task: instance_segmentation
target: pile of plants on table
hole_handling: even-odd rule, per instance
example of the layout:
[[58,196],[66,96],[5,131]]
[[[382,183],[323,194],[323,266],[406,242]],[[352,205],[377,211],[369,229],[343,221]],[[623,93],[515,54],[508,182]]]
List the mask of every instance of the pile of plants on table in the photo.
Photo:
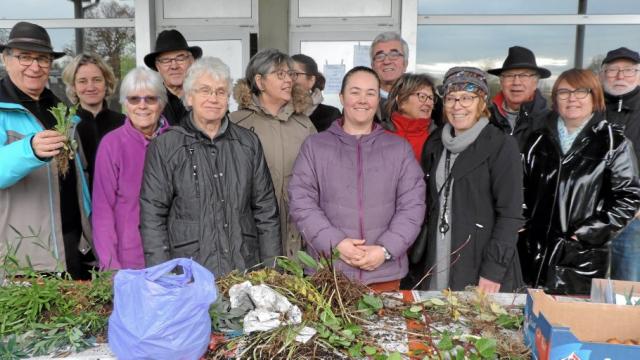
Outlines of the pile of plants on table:
[[[398,359],[408,356],[421,359],[528,359],[529,353],[522,340],[522,309],[507,309],[491,301],[486,295],[474,291],[459,293],[444,291],[441,296],[420,302],[407,304],[390,295],[373,295],[367,287],[349,280],[331,266],[332,259],[317,261],[300,251],[297,261],[279,257],[277,264],[282,271],[267,268],[242,274],[232,273],[218,280],[220,296],[210,311],[215,329],[236,329],[239,337],[213,336],[207,359],[222,359],[230,357],[266,359],[316,359],[347,358]],[[246,280],[254,284],[266,284],[277,291],[302,310],[303,320],[301,324],[284,326],[273,330],[245,335],[240,332],[245,309],[232,309],[228,301],[229,288]],[[386,341],[381,334],[395,334],[418,345],[403,354],[384,347]],[[294,339],[305,326],[317,330],[316,335],[304,344]],[[408,320],[413,324],[409,330],[403,326],[387,326],[387,319],[397,319],[401,325]],[[304,275],[303,267],[315,270],[313,275]]]
[[[422,359],[527,359],[529,354],[521,339],[522,309],[505,308],[490,301],[489,297],[474,291],[461,293],[445,292],[440,296],[408,305],[389,295],[375,295],[366,287],[349,280],[331,266],[332,258],[317,262],[302,251],[296,260],[281,258],[277,259],[277,269],[266,268],[245,273],[234,272],[217,280],[220,295],[210,310],[214,330],[206,359],[246,358],[265,359],[340,359],[345,358],[400,359],[408,357]],[[73,281],[58,274],[42,274],[22,269],[19,276],[6,273],[0,287],[0,359],[14,359],[41,354],[63,354],[82,350],[106,340],[107,321],[112,309],[112,273],[94,273],[93,281],[83,282]],[[248,334],[242,332],[242,322],[247,309],[231,308],[228,295],[231,287],[246,281],[267,285],[300,308],[303,318],[301,324],[281,326],[273,330]],[[380,334],[389,334],[417,345],[397,351],[385,347],[385,336]],[[302,328],[312,328],[317,333],[304,343],[295,341]],[[303,267],[314,269],[313,275],[305,275]],[[395,319],[395,325],[389,325],[389,319]],[[406,322],[413,323],[411,327],[404,326]]]

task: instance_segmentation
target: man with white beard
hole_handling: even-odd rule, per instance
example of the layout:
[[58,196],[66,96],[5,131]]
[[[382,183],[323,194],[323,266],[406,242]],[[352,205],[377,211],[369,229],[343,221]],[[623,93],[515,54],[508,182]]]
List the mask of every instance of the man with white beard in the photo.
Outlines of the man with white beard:
[[[640,158],[640,71],[638,67],[640,60],[640,54],[625,47],[609,51],[602,63],[600,78],[605,92],[606,114],[606,119],[610,122],[625,126],[624,135],[631,140],[634,146],[636,157]],[[625,280],[640,281],[640,212],[635,217],[620,233],[612,242],[612,253],[611,278]],[[637,164],[630,164],[630,166],[637,166]]]

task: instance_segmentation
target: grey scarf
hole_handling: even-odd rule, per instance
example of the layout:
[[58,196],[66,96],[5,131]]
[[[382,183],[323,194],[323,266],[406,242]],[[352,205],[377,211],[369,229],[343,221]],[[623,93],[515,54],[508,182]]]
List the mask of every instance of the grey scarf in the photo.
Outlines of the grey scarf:
[[489,122],[488,118],[482,117],[469,129],[454,137],[451,134],[452,127],[448,122],[443,126],[442,137],[443,146],[453,154],[457,154],[463,151],[476,140],[480,133]]

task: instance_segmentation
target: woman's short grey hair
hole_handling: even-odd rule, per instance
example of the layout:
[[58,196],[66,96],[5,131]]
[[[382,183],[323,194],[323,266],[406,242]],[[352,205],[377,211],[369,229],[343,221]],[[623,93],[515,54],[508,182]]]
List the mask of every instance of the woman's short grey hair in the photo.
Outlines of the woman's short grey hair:
[[75,88],[75,81],[76,75],[80,67],[85,65],[92,64],[96,65],[101,72],[105,80],[105,99],[112,95],[113,95],[116,87],[117,81],[111,67],[99,56],[95,54],[90,54],[84,53],[75,57],[64,69],[62,75],[62,79],[66,86],[65,91],[68,98],[73,104],[77,104],[79,101]]
[[409,54],[409,50],[408,43],[396,32],[390,31],[388,32],[384,32],[377,35],[374,39],[370,47],[370,58],[373,64],[374,50],[375,46],[379,43],[387,42],[392,41],[399,41],[401,44],[404,57],[403,56],[405,67],[408,63]]
[[122,81],[120,89],[120,95],[119,99],[120,103],[124,105],[126,101],[126,97],[135,92],[140,91],[149,91],[158,97],[163,106],[166,105],[168,100],[162,77],[156,72],[146,67],[140,66],[128,72]]
[[252,92],[257,95],[260,95],[260,90],[257,85],[254,77],[259,74],[264,76],[274,69],[278,68],[283,63],[288,65],[289,69],[293,69],[293,61],[288,55],[275,49],[265,49],[260,51],[251,58],[245,72],[245,76],[246,80],[250,86]]
[[182,100],[185,106],[189,106],[186,103],[186,95],[191,93],[194,89],[193,88],[197,80],[204,75],[208,75],[217,80],[221,80],[226,82],[227,91],[230,95],[232,86],[232,81],[229,68],[223,61],[216,57],[202,57],[194,62],[189,68],[186,74],[183,86],[184,93],[185,95]]

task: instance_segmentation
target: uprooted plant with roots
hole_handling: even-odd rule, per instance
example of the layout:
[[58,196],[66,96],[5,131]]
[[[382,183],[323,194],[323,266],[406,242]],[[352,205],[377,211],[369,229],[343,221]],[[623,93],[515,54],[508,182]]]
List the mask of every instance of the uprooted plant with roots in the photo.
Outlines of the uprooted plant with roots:
[[64,103],[60,102],[57,106],[48,110],[52,113],[56,120],[56,124],[54,130],[66,137],[63,147],[60,152],[54,157],[59,171],[63,177],[69,172],[69,161],[73,161],[78,145],[76,141],[72,137],[73,119],[77,111],[78,105],[72,106],[68,108]]

